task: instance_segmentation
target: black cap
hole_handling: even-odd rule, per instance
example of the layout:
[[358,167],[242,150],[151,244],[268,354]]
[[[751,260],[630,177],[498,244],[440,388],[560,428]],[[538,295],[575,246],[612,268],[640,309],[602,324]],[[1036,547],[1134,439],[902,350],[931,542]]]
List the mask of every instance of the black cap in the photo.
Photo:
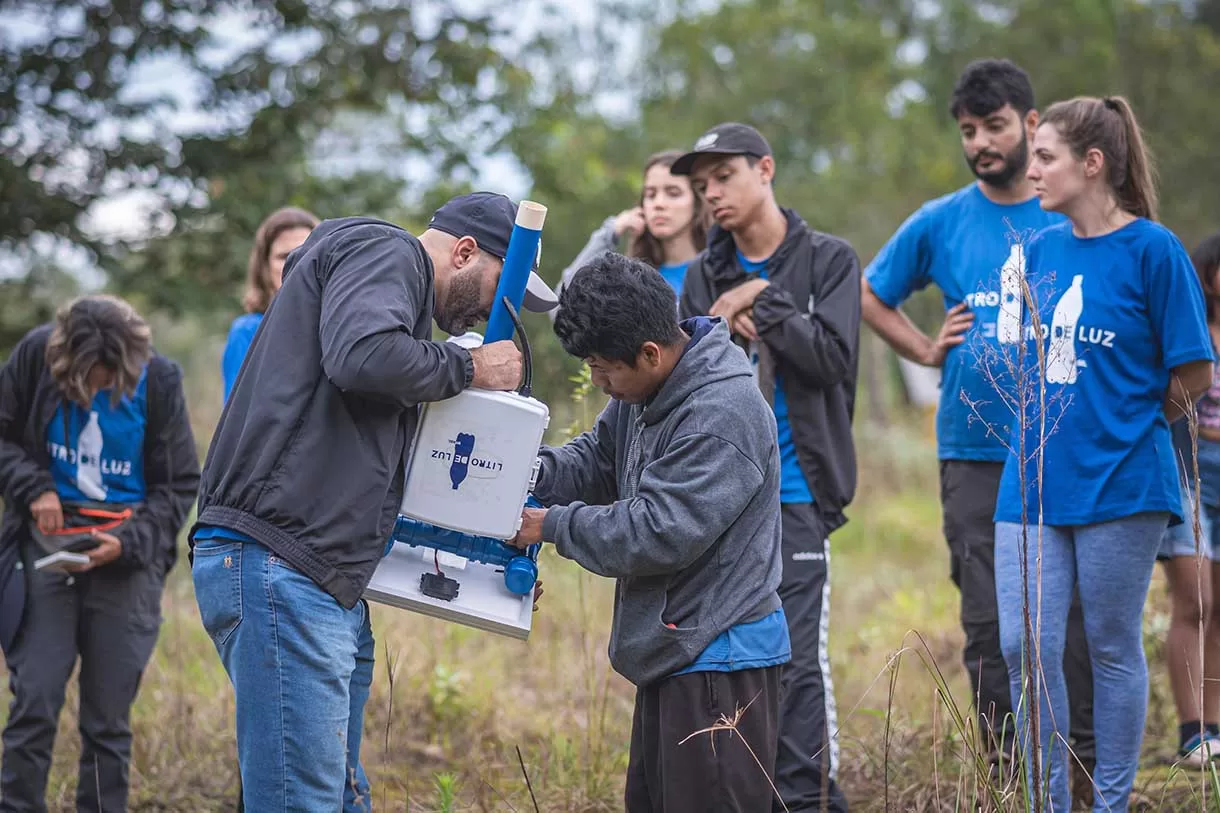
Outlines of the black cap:
[[773,154],[769,144],[759,131],[748,125],[736,122],[721,123],[705,132],[695,143],[691,151],[678,158],[670,168],[671,173],[675,175],[689,175],[696,160],[702,155],[749,155],[757,157],[767,156]]
[[[469,236],[474,238],[480,249],[502,260],[506,257],[517,213],[517,205],[504,195],[490,192],[476,192],[453,198],[437,209],[427,227],[458,237]],[[551,288],[538,274],[531,271],[522,305],[527,309],[536,312],[546,312],[557,306],[558,300]],[[541,252],[541,241],[532,269],[537,270]]]

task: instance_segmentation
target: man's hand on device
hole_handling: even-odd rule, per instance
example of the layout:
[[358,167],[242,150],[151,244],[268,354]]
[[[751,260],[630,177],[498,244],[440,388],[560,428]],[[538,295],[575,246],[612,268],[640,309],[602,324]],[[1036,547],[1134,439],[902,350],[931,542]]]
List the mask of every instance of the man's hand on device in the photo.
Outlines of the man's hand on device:
[[548,509],[525,507],[522,513],[522,524],[516,536],[509,543],[523,549],[531,545],[542,541],[542,525]]
[[481,389],[492,390],[511,390],[517,388],[521,381],[523,366],[523,358],[521,352],[511,340],[504,340],[474,348],[470,352],[474,367],[474,373],[471,386]]

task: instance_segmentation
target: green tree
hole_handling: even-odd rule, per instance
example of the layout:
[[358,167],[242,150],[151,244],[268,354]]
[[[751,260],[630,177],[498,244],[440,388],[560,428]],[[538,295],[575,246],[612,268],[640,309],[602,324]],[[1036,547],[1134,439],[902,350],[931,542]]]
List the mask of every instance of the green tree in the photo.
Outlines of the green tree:
[[[460,127],[475,127],[516,71],[491,44],[497,30],[489,14],[463,12],[441,2],[415,2],[404,8],[374,0],[336,4],[321,0],[140,0],[103,4],[82,0],[7,2],[1,22],[27,34],[0,48],[0,249],[27,269],[35,235],[51,235],[83,249],[108,274],[111,287],[149,307],[173,310],[233,307],[250,239],[259,221],[273,208],[293,202],[329,215],[358,213],[389,214],[401,206],[403,171],[387,172],[384,164],[414,157],[433,163],[443,174],[468,163],[482,148],[481,140]],[[362,116],[394,135],[382,166],[335,173],[314,149],[344,116]],[[147,235],[109,241],[87,230],[85,214],[98,200],[135,189],[153,191],[161,203]],[[172,98],[134,96],[129,82],[133,71],[168,56],[196,92],[197,122],[188,132],[171,126]]]
[[1180,2],[1129,0],[1015,0],[983,6],[963,0],[953,0],[942,17],[924,22],[921,36],[930,46],[925,63],[928,96],[938,107],[946,105],[954,77],[970,58],[1005,55],[1024,65],[1031,75],[1041,107],[1078,95],[1123,94],[1130,99],[1159,165],[1162,206],[1161,219],[1189,245],[1216,229],[1220,213],[1220,169],[1210,157],[1212,134],[1220,128],[1220,111],[1199,88],[1214,86],[1220,79],[1220,42],[1214,30],[1192,17]]

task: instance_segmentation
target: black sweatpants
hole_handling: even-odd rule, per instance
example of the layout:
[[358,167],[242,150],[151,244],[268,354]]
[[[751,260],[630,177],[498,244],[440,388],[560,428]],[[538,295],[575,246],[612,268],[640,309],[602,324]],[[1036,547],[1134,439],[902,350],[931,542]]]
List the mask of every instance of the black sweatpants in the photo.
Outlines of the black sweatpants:
[[[1000,745],[1010,755],[1015,733],[1008,672],[1000,647],[994,567],[995,526],[993,521],[1003,463],[976,461],[942,461],[940,468],[944,532],[950,551],[951,576],[961,595],[961,624],[966,637],[963,659],[970,678],[980,732],[991,734],[990,751]],[[1093,695],[1092,671],[1078,592],[1070,608],[1064,659],[1065,675],[1069,694],[1071,747],[1080,761],[1091,762],[1095,754],[1092,705]]]
[[62,573],[30,572],[25,619],[8,661],[12,699],[9,717],[3,733],[3,758],[0,770],[0,812],[46,811],[45,794],[57,725],[69,678],[79,655],[79,728],[82,742],[76,803],[78,811],[125,811],[127,807],[129,760],[131,751],[130,712],[145,667],[152,654],[158,634],[163,580],[158,572],[125,570],[112,565],[70,578]]
[[[812,812],[845,813],[847,803],[836,782],[838,763],[838,727],[828,651],[830,586],[829,577],[829,543],[821,515],[813,504],[786,504],[782,506],[783,577],[779,591],[790,632],[792,659],[784,672],[775,772],[777,788],[789,813]],[[784,810],[777,799],[771,807],[775,812]]]
[[[694,672],[665,678],[637,689],[625,793],[625,813],[751,813],[768,810],[774,795],[771,786],[775,749],[782,665],[734,672]],[[722,722],[722,718],[737,719],[736,732],[724,730],[690,736]],[[737,718],[738,709],[747,709]]]

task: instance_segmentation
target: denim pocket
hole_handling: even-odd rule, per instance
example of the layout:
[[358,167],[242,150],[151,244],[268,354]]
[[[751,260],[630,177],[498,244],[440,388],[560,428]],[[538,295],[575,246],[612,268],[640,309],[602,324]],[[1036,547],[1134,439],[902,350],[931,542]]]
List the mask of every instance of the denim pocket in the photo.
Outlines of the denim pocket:
[[242,544],[237,542],[203,540],[195,545],[192,573],[196,597],[203,625],[217,647],[223,646],[242,620],[241,570]]

